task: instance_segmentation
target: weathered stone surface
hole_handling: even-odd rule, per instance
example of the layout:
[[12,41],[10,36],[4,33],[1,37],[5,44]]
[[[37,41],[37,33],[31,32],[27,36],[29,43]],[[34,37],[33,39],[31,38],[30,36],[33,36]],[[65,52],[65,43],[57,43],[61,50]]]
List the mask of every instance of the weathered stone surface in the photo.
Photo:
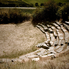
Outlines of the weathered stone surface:
[[48,53],[51,54],[56,54],[55,50],[54,52],[54,47],[50,47],[48,50]]
[[53,34],[50,34],[51,39],[50,43],[51,41],[54,42],[55,40],[55,38]]
[[58,40],[54,42],[54,46],[56,47],[57,46],[59,41]]
[[36,54],[39,56],[41,56],[47,54],[47,50],[46,49],[42,49],[41,51]]
[[32,58],[39,57],[37,55],[29,55],[28,58]]
[[49,45],[48,47],[45,43],[40,43],[36,46],[39,48],[49,49]]
[[23,62],[27,62],[31,59],[28,58],[25,58],[24,57]]
[[57,49],[56,50],[57,53],[59,53],[63,51],[65,45],[63,46],[61,46]]
[[63,24],[63,25],[68,32],[69,32],[69,25],[65,24]]
[[50,26],[49,31],[51,31],[53,34],[53,31]]
[[54,42],[52,41],[50,41],[51,46],[55,45],[54,44]]
[[68,20],[67,22],[66,20],[65,23],[69,24]]
[[44,42],[46,43],[46,44],[50,42],[50,40],[48,40]]
[[51,41],[50,40],[50,36],[49,32],[45,32],[46,36],[47,36],[47,40]]
[[56,46],[55,49],[61,48],[60,47],[60,46]]
[[24,61],[22,59],[18,59],[17,62],[23,63]]
[[40,60],[39,56],[38,58],[32,58],[32,61],[39,61]]
[[48,57],[48,55],[44,55],[39,57],[44,58]]
[[53,54],[49,54],[46,56],[51,56],[55,54]]
[[45,26],[44,31],[47,32],[48,30],[47,26],[46,28]]
[[51,26],[49,25],[46,26],[49,28],[51,28]]

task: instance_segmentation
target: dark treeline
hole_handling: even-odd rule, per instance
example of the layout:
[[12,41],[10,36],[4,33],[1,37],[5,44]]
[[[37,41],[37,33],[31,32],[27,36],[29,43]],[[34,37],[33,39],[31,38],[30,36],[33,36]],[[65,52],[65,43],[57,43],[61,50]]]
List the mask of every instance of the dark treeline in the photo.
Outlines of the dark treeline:
[[[40,6],[44,6],[44,3],[41,3],[39,6],[39,3],[35,3],[35,5],[31,3],[32,4],[29,4],[23,1],[0,1],[0,7],[31,7],[38,6],[36,7]],[[61,2],[57,3],[59,6],[62,6],[66,3],[62,3]]]
[[55,22],[56,20],[60,21],[58,20],[62,20],[62,22],[69,21],[69,3],[60,3],[62,2],[57,3],[54,1],[49,1],[44,4],[44,7],[41,12],[39,9],[36,9],[35,13],[33,14],[33,18],[32,22],[35,27],[38,23],[42,23],[43,22],[47,24],[51,22]]
[[29,4],[22,1],[8,1],[4,2],[0,2],[0,7],[33,7],[34,5],[33,4]]

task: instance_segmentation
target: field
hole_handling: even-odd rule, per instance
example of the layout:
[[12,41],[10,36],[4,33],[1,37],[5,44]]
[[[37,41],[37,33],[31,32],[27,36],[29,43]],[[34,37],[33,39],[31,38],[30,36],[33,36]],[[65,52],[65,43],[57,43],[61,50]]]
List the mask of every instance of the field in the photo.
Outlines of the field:
[[[19,62],[15,63],[13,62],[1,63],[0,65],[0,69],[69,69],[69,55],[65,53],[65,55],[63,55],[58,58],[56,58],[52,60],[46,60],[44,59],[37,62],[31,61],[24,63],[17,63]],[[69,53],[68,51],[67,53]]]
[[5,24],[1,25],[0,26],[0,57],[3,58],[11,58],[18,57],[19,56],[30,52],[36,50],[36,45],[39,43],[44,41],[46,39],[42,36],[44,35],[36,28],[35,29],[29,20],[28,22],[26,22],[21,24],[15,25],[17,24],[9,24],[3,25]]
[[[40,4],[46,2],[50,0],[22,0],[28,3],[34,3],[32,4],[39,3]],[[69,2],[69,0],[53,0],[56,2]]]
[[[34,6],[36,2],[37,3],[40,5],[42,3],[48,2],[50,0],[22,0],[20,1],[21,0],[11,0],[10,1],[19,1],[21,3],[21,1],[25,2],[25,3],[30,4],[32,3]],[[68,3],[69,1],[69,0],[54,0],[55,2]],[[4,4],[4,2],[5,0],[1,0]],[[8,1],[9,1],[9,0],[7,0],[6,1]],[[15,2],[15,3],[16,3],[17,2]],[[5,2],[5,3],[6,3],[6,2]]]

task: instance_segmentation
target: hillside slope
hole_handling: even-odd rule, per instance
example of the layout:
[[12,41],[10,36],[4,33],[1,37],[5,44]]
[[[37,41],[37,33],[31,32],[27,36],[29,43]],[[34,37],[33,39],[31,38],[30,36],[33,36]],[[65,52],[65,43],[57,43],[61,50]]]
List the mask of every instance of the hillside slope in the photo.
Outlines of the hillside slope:
[[[26,2],[35,4],[36,3],[40,3],[38,4],[43,3],[48,1],[50,0],[22,0]],[[69,0],[53,0],[56,2],[69,2]]]
[[5,24],[7,25],[3,24],[5,25],[0,25],[0,57],[10,57],[11,58],[16,57],[20,55],[25,54],[28,52],[30,52],[36,49],[35,46],[37,43],[42,42],[45,40],[44,35],[36,28],[34,28],[30,21],[17,25],[13,24]]
[[[9,0],[12,1],[19,1],[19,2],[21,1],[25,2],[29,4],[32,3],[32,4],[39,3],[39,4],[42,3],[49,1],[50,0]],[[53,0],[56,2],[69,2],[69,0]],[[2,2],[6,1],[10,1],[8,0],[1,0]]]

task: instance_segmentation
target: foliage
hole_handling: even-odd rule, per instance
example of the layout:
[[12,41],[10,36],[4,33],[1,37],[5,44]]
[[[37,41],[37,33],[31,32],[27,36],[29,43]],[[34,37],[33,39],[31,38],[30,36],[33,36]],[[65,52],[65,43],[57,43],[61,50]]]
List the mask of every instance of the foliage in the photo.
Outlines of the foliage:
[[53,1],[48,1],[50,2],[46,2],[44,5],[44,9],[41,10],[43,11],[36,10],[35,14],[34,14],[32,22],[34,23],[34,22],[38,23],[39,22],[52,21],[56,20],[57,18],[56,13],[58,9],[58,8],[57,4]]
[[31,18],[29,15],[25,14],[24,13],[17,10],[18,9],[10,10],[10,8],[8,12],[5,12],[1,11],[0,14],[0,24],[1,24],[5,23],[3,24],[11,23],[17,23],[15,24],[20,23],[23,21],[28,20]]
[[66,4],[66,3],[59,2],[58,4],[57,2],[58,6],[62,6]]
[[[37,3],[41,4],[42,3],[50,1],[48,0],[22,0],[28,3],[31,3],[35,5],[35,3]],[[53,0],[57,3],[60,2],[65,3],[69,2],[69,0]]]
[[40,6],[44,6],[44,3],[41,3]]
[[50,1],[46,3],[45,2],[44,12],[43,10],[44,15],[44,19],[45,17],[47,21],[51,21],[56,20],[56,13],[58,9],[57,3],[54,3],[56,2],[52,0]]
[[[39,3],[39,4],[50,1],[48,0],[0,0],[0,8],[2,6],[6,7],[4,6],[10,7],[8,6],[13,7],[15,6],[20,7],[32,7],[36,4],[34,3]],[[69,2],[69,0],[53,0],[58,3],[60,2],[61,3],[65,3]],[[61,4],[60,3],[60,5],[61,5]]]
[[23,1],[3,1],[5,2],[0,2],[0,7],[33,7],[34,5],[30,3],[30,4],[27,3]]
[[58,9],[57,14],[59,17],[60,18],[62,18],[64,20],[62,21],[69,20],[69,5],[67,4],[63,6]]
[[35,6],[39,6],[38,3],[35,3]]

